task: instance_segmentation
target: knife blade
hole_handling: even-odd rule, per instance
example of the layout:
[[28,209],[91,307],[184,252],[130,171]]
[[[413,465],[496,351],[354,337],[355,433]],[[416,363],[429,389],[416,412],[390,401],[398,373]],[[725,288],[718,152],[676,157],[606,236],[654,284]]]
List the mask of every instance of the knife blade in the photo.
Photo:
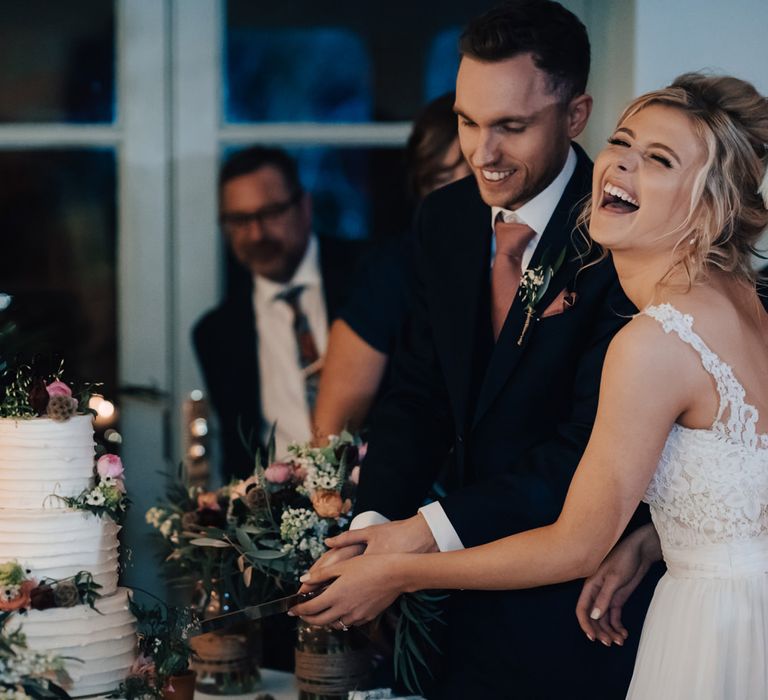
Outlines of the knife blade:
[[241,610],[236,611],[198,621],[189,631],[189,636],[195,636],[226,628],[241,622],[257,620],[277,614],[286,612],[292,607],[316,596],[319,592],[310,592],[306,593],[298,593],[256,605],[246,607]]

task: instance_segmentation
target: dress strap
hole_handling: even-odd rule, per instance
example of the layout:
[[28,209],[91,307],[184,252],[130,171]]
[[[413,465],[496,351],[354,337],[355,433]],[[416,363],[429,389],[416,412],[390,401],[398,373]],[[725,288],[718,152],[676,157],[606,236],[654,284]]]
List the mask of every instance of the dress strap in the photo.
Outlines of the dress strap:
[[[660,323],[666,333],[675,332],[682,341],[690,345],[700,356],[703,367],[715,380],[719,397],[719,406],[717,415],[711,428],[754,448],[759,444],[756,428],[758,413],[755,407],[745,402],[746,393],[744,388],[735,377],[731,367],[720,359],[704,342],[698,334],[693,331],[693,316],[684,314],[668,303],[646,307],[642,313],[653,318]],[[728,417],[727,423],[721,421],[727,407]]]

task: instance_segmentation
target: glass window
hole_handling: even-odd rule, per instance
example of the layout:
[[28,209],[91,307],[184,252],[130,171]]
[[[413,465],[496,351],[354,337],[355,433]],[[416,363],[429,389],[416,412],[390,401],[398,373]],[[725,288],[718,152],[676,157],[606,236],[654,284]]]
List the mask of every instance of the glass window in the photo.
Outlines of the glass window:
[[104,381],[104,394],[114,398],[116,383],[116,171],[115,154],[111,149],[79,150],[28,150],[0,152],[0,233],[3,251],[0,260],[0,327],[7,328],[12,322],[17,328],[14,342],[23,358],[37,352],[45,358],[61,355],[65,361],[66,377],[81,381]]
[[67,2],[52,2],[48,0],[26,0],[19,2],[3,0],[0,27],[0,123],[27,122],[107,123],[115,119],[114,36],[114,3],[103,0],[79,0]]
[[462,30],[459,26],[440,31],[432,40],[428,49],[426,66],[424,78],[425,82],[424,93],[426,102],[434,99],[448,92],[454,92],[456,84],[456,77],[459,63],[458,42]]
[[234,30],[229,35],[226,72],[230,78],[226,98],[226,111],[229,122],[267,121],[357,122],[370,120],[372,99],[369,60],[364,46],[358,37],[346,30],[329,28],[320,29]]
[[[452,89],[456,63],[455,30],[495,2],[469,3],[465,0],[446,0],[438,5],[431,3],[422,6],[412,0],[392,0],[386,3],[370,3],[363,9],[358,1],[340,0],[332,4],[298,0],[288,3],[257,3],[252,0],[228,0],[226,14],[224,96],[224,118],[227,122],[316,120],[325,122],[362,121],[409,121],[428,99]],[[441,73],[440,88],[434,87],[423,76]],[[450,82],[444,77],[452,72]]]

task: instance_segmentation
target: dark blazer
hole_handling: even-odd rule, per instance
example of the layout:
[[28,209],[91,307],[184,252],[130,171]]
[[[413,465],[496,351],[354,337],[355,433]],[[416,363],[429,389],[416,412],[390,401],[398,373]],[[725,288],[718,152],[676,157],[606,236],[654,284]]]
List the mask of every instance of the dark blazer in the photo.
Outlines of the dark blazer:
[[[551,261],[565,248],[570,252],[536,308],[540,314],[565,287],[577,293],[576,305],[562,314],[534,319],[519,345],[526,310],[519,297],[515,299],[497,343],[493,343],[490,308],[491,211],[481,199],[473,177],[439,190],[426,200],[416,220],[418,250],[411,313],[393,361],[393,385],[374,415],[368,453],[362,468],[357,511],[376,510],[391,518],[411,517],[419,506],[449,452],[463,485],[440,501],[466,547],[553,522],[560,512],[573,473],[589,437],[595,415],[601,369],[608,341],[635,310],[623,294],[609,258],[578,273],[581,263],[575,256],[572,233],[580,205],[591,188],[591,162],[577,146],[578,164],[529,264],[535,268],[546,254]],[[591,644],[579,629],[574,612],[581,585],[580,581],[522,591],[453,593],[450,599],[443,668],[433,698],[623,698],[630,678],[636,642],[649,592],[636,593],[629,607],[639,607],[639,617],[628,613],[632,636],[623,649]]]
[[[249,476],[253,471],[255,449],[264,447],[260,441],[262,414],[258,365],[258,342],[252,298],[252,278],[243,276],[241,284],[230,285],[230,292],[222,304],[206,313],[196,324],[193,330],[193,343],[211,403],[219,421],[222,453],[222,473],[224,478]],[[362,242],[319,237],[319,259],[329,323],[345,300],[357,261],[363,248]],[[243,444],[243,437],[250,446]]]

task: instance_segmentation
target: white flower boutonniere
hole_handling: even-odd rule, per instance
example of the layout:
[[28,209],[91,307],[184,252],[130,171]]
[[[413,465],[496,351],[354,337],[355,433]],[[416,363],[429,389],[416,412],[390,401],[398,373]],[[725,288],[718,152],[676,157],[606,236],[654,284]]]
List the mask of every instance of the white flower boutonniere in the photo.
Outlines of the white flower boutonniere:
[[523,328],[517,342],[518,346],[522,345],[523,340],[535,312],[537,305],[546,292],[553,276],[558,271],[565,259],[567,249],[563,248],[554,264],[547,264],[548,250],[542,255],[542,263],[535,267],[526,269],[522,275],[518,291],[525,305],[526,314]]

